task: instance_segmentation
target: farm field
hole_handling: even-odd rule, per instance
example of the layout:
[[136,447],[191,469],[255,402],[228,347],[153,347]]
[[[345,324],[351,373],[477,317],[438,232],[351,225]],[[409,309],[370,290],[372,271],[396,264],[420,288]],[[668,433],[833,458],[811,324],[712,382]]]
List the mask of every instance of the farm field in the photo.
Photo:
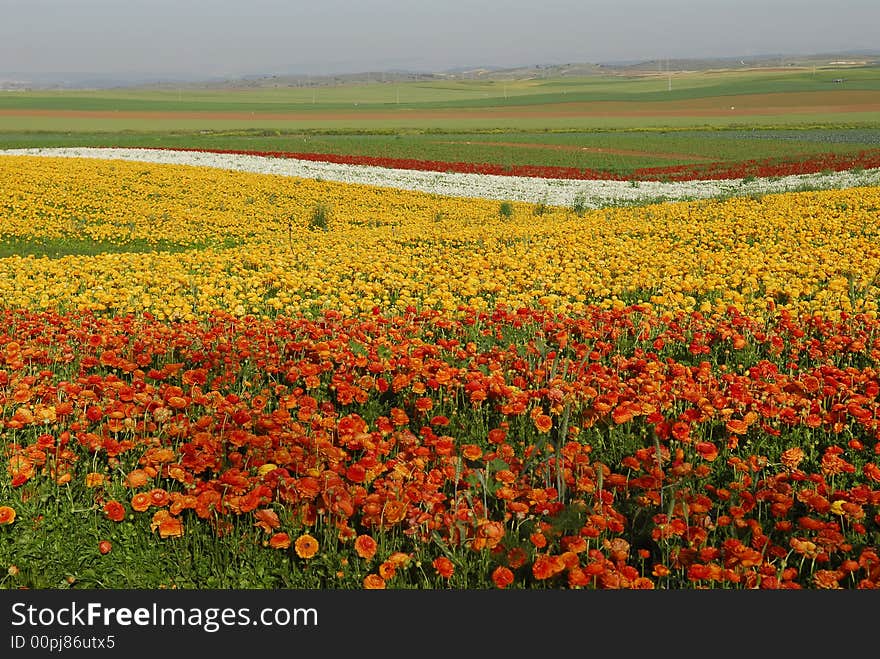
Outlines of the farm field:
[[[314,111],[321,130],[273,134],[246,122],[242,133],[187,133],[184,115],[145,118],[144,132],[99,131],[71,112],[165,112],[175,98],[82,95],[69,102],[33,93],[0,104],[0,127],[26,116],[57,123],[47,133],[16,125],[0,138],[0,285],[3,322],[0,332],[0,588],[46,588],[873,589],[880,587],[880,321],[879,126],[864,119],[880,96],[871,70],[846,72],[854,87],[843,121],[814,88],[839,72],[679,78],[674,101],[659,100],[667,80],[564,82],[575,103],[625,103],[630,93],[649,114],[639,130],[620,129],[614,116],[598,130],[535,131],[506,121],[491,102],[514,101],[543,125],[562,81],[513,85],[488,100],[463,96],[474,87],[419,88],[418,131],[395,133],[396,118],[360,119],[355,133],[331,130],[349,89]],[[750,127],[708,109],[723,94],[767,94],[775,85],[784,114],[756,110]],[[444,128],[446,106],[479,113],[498,130],[475,133],[459,118]],[[229,95],[205,98],[180,112],[238,112]],[[126,160],[116,151],[54,152],[50,147],[151,147]],[[284,94],[266,90],[250,111],[268,113]],[[677,104],[691,109],[678,126],[663,125]],[[582,174],[546,180],[539,175],[572,169]]]
[[456,80],[415,83],[238,89],[179,89],[0,92],[0,144],[6,148],[88,146],[192,148],[338,155],[458,163],[565,168],[588,173],[640,178],[640,169],[681,166],[699,169],[720,162],[799,160],[832,156],[877,158],[880,147],[877,117],[880,110],[880,74],[876,67],[846,69],[751,71],[678,72],[673,75],[606,76],[508,81]]

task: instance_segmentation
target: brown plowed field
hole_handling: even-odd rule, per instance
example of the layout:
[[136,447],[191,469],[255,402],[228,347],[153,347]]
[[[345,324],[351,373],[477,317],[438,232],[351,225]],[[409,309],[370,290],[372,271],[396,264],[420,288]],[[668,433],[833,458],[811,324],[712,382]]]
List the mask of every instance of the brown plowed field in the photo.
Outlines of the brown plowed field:
[[825,92],[806,92],[715,97],[665,102],[612,102],[606,101],[446,110],[426,110],[405,108],[389,109],[316,110],[293,109],[288,112],[259,112],[199,111],[187,112],[42,110],[38,109],[0,109],[0,116],[24,116],[117,119],[123,118],[138,119],[250,120],[258,117],[264,120],[385,120],[398,118],[431,119],[542,118],[586,117],[697,117],[775,114],[880,112],[880,91],[842,90]]

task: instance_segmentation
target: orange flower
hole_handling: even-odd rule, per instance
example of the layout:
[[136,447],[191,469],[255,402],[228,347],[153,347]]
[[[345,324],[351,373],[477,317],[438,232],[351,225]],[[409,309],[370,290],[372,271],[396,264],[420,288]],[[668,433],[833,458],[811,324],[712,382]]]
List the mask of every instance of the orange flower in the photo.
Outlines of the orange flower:
[[385,581],[382,577],[376,574],[371,573],[364,578],[363,585],[365,589],[385,589],[386,586]]
[[701,441],[696,443],[695,447],[697,452],[701,455],[702,458],[710,462],[714,461],[718,456],[718,450],[715,444],[708,442],[703,442]]
[[131,505],[132,509],[138,512],[144,512],[151,506],[151,499],[149,494],[143,492],[135,495],[134,496],[131,501]]
[[572,588],[580,588],[588,586],[591,580],[591,577],[579,567],[572,567],[568,573],[568,585]]
[[839,582],[841,575],[838,571],[832,570],[817,570],[814,576],[814,582],[819,589],[841,589]]
[[16,518],[16,511],[12,508],[8,506],[0,506],[0,525],[4,525],[13,523]]
[[271,531],[280,527],[280,520],[277,513],[269,509],[259,509],[253,512],[255,518],[259,520],[253,525],[263,529],[266,533],[270,533]]
[[318,552],[319,546],[317,540],[309,534],[305,534],[296,539],[295,546],[296,554],[301,558],[306,559],[310,559]]
[[471,545],[474,550],[479,551],[483,549],[492,549],[498,545],[503,538],[505,532],[502,522],[484,520],[479,521],[476,533]]
[[162,521],[159,526],[159,534],[161,538],[176,537],[182,536],[184,532],[184,528],[181,520],[180,519],[169,514],[169,517]]
[[371,536],[367,535],[361,535],[356,538],[354,546],[358,556],[367,561],[371,560],[377,551],[377,544]]
[[503,443],[506,438],[507,431],[503,428],[495,428],[490,430],[488,434],[488,442],[495,444],[499,444]]
[[161,538],[176,537],[182,536],[184,532],[182,521],[178,518],[172,515],[166,510],[163,509],[156,512],[153,516],[151,524],[151,530],[159,529],[159,534]]
[[114,500],[104,503],[103,510],[108,519],[115,522],[121,522],[125,516],[125,510],[122,504]]
[[403,552],[394,552],[388,557],[388,561],[396,567],[404,567],[408,564],[411,559],[410,555]]
[[148,481],[148,475],[143,469],[135,469],[126,476],[126,485],[131,488],[137,488],[145,485]]
[[395,499],[391,499],[386,501],[382,511],[383,520],[387,524],[394,524],[403,520],[406,515],[407,509],[407,504],[401,501]]
[[274,549],[285,549],[290,548],[291,540],[288,534],[284,532],[279,532],[272,535],[268,542],[269,546]]
[[500,589],[503,589],[512,584],[514,579],[513,572],[508,568],[504,566],[499,566],[492,572],[492,580],[496,587]]
[[99,542],[98,546],[99,552],[103,555],[108,554],[112,549],[112,542],[105,540]]
[[749,424],[743,419],[729,419],[726,424],[726,429],[730,432],[737,435],[743,435],[747,433]]
[[543,580],[551,578],[565,569],[565,563],[557,556],[552,556],[544,554],[538,556],[532,566],[532,572],[536,579]]
[[468,444],[462,447],[462,454],[466,459],[473,460],[479,460],[483,454],[482,450],[479,446],[472,444]]
[[578,536],[567,536],[562,539],[562,546],[568,551],[574,552],[576,554],[580,553],[586,550],[588,546],[585,538]]
[[551,417],[545,414],[539,414],[534,417],[534,423],[538,431],[542,433],[547,433],[551,430],[553,423]]
[[387,560],[380,564],[379,569],[379,573],[383,580],[390,580],[395,576],[396,572],[396,568],[395,564]]
[[539,532],[535,532],[530,535],[530,541],[536,548],[541,549],[547,546],[547,540],[543,533]]
[[161,488],[154,488],[148,493],[150,498],[151,505],[158,507],[164,507],[169,504],[170,499],[167,491]]
[[797,469],[800,462],[804,459],[805,455],[804,451],[798,447],[793,447],[784,451],[781,456],[781,461],[783,465],[789,469],[793,470]]
[[435,570],[441,577],[448,579],[453,575],[455,567],[451,560],[445,557],[437,557],[432,563]]
[[85,480],[85,486],[88,488],[93,488],[101,486],[104,482],[105,479],[103,474],[95,472],[91,472],[86,475]]

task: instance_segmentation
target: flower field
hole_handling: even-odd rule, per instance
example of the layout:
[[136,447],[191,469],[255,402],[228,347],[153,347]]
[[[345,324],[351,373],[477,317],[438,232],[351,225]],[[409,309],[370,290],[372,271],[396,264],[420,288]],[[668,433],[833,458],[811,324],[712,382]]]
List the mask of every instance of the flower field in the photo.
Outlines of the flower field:
[[874,170],[791,180],[683,181],[660,189],[612,180],[628,204],[586,203],[581,180],[561,198],[546,199],[514,177],[488,194],[466,194],[471,178],[453,179],[459,192],[398,184],[399,171],[348,168],[345,181],[279,170],[281,159],[264,172],[226,170],[267,154],[189,154],[199,167],[129,153],[130,159],[100,159],[11,152],[0,157],[0,360],[0,461],[0,587],[205,588],[437,588],[872,589],[880,587],[880,321],[876,316],[880,281],[880,188]]

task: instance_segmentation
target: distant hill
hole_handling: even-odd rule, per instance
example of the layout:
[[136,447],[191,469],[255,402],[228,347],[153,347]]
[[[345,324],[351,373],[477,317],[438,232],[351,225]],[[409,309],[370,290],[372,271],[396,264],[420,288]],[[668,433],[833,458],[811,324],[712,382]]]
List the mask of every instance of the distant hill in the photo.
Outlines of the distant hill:
[[505,68],[488,66],[459,67],[435,72],[394,70],[315,75],[304,73],[278,74],[255,74],[239,77],[201,79],[191,76],[176,76],[144,75],[127,78],[117,75],[61,73],[51,74],[0,73],[0,90],[37,89],[180,88],[222,89],[227,88],[312,87],[363,84],[384,84],[449,80],[514,80],[605,75],[648,75],[668,72],[772,68],[823,67],[834,68],[880,66],[880,51],[859,52],[798,55],[768,55],[715,58],[679,58],[588,63],[581,62],[540,64]]

